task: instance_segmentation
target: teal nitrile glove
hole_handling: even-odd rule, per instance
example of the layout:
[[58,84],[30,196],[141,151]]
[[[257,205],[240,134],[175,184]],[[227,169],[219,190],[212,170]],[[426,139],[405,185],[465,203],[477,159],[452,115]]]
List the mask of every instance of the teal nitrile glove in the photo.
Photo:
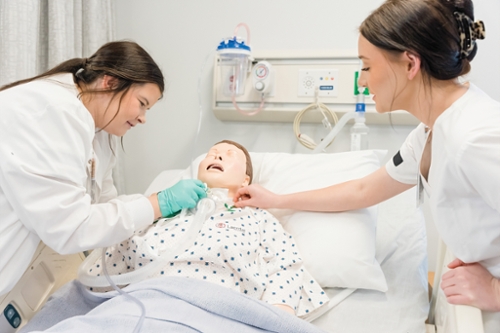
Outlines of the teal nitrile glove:
[[206,187],[204,183],[199,180],[189,179],[181,180],[171,187],[157,193],[160,210],[163,217],[171,217],[180,211],[185,208],[194,208],[199,200],[206,197]]

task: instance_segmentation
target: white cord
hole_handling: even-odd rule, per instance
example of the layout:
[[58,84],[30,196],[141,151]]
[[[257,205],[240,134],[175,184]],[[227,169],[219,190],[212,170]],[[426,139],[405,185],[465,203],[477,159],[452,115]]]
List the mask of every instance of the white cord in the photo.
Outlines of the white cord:
[[[323,117],[322,124],[329,130],[333,129],[328,119],[327,115],[328,113],[336,125],[338,121],[337,115],[324,104],[318,102],[318,89],[316,86],[315,93],[315,102],[309,105],[300,111],[295,117],[293,127],[295,135],[298,141],[304,146],[309,149],[313,150],[317,145],[314,140],[305,134],[300,132],[300,124],[303,116],[308,112],[314,110],[318,110],[322,113]],[[332,141],[327,144],[327,148],[333,141],[333,138]]]
[[196,158],[195,154],[201,128],[203,115],[202,94],[202,88],[201,90],[202,82],[202,77],[207,61],[210,57],[215,51],[211,50],[206,56],[199,73],[198,82],[198,93],[199,113],[198,124],[192,151],[191,160],[191,179],[197,179],[197,170],[193,167],[194,159]]

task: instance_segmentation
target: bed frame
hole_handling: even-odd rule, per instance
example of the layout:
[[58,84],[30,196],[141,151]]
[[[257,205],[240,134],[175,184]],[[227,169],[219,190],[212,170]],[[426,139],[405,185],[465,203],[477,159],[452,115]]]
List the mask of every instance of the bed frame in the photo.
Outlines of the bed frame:
[[[49,296],[67,282],[76,278],[76,273],[79,266],[85,257],[82,253],[70,255],[61,255],[56,252],[41,242],[38,247],[27,271],[26,271],[12,291],[7,294],[0,296],[0,333],[7,333],[15,332],[30,320],[34,315],[45,303]],[[14,328],[9,322],[16,323],[20,320],[18,328]]]
[[[78,267],[85,257],[83,254],[61,256],[48,247],[41,243],[38,248],[29,269],[23,276],[20,281],[10,293],[0,297],[0,332],[5,333],[15,332],[27,322],[41,307],[51,294],[67,282],[75,278]],[[438,262],[433,286],[428,323],[426,327],[427,333],[484,333],[481,310],[467,306],[456,306],[448,304],[439,284],[442,276],[447,270],[446,264],[455,259],[441,240],[438,249]],[[8,312],[13,306],[21,319],[20,326],[16,329],[10,325],[7,319]]]
[[447,302],[444,294],[440,287],[441,276],[448,271],[447,264],[455,258],[442,241],[439,241],[437,264],[433,286],[429,317],[428,319],[427,332],[446,333],[484,333],[483,323],[481,310],[470,306],[456,305],[452,305]]

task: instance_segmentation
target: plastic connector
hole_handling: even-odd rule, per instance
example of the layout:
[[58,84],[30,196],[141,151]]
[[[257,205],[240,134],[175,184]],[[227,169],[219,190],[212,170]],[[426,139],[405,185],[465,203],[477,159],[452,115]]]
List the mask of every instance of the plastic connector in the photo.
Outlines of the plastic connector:
[[323,118],[322,122],[323,126],[327,129],[330,129],[331,131],[332,127],[331,124],[326,117],[324,118]]

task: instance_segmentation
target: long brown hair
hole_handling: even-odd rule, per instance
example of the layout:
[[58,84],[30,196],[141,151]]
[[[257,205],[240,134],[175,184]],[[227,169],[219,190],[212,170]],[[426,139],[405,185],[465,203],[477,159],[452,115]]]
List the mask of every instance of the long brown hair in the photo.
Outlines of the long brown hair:
[[[56,74],[67,73],[73,74],[73,80],[82,90],[82,94],[107,93],[113,93],[113,98],[118,94],[123,92],[120,101],[117,112],[109,122],[103,128],[107,126],[116,116],[119,112],[121,104],[122,98],[132,85],[139,84],[153,83],[158,86],[159,90],[163,94],[165,88],[164,77],[159,67],[148,53],[140,46],[136,43],[131,41],[117,41],[103,44],[90,58],[75,58],[65,61],[44,73],[33,77],[17,81],[3,86],[0,90],[1,91],[26,83],[39,79],[46,78]],[[111,76],[116,79],[116,84],[108,90],[83,90],[83,87],[93,83],[105,75]]]
[[421,68],[424,75],[440,80],[446,80],[453,79],[466,74],[470,71],[470,64],[477,52],[477,43],[467,57],[463,58],[460,53],[460,35],[454,11],[462,12],[474,21],[474,14],[472,0],[387,0],[364,20],[359,29],[362,36],[372,44],[386,51],[398,53],[407,51],[419,54],[421,61]]

